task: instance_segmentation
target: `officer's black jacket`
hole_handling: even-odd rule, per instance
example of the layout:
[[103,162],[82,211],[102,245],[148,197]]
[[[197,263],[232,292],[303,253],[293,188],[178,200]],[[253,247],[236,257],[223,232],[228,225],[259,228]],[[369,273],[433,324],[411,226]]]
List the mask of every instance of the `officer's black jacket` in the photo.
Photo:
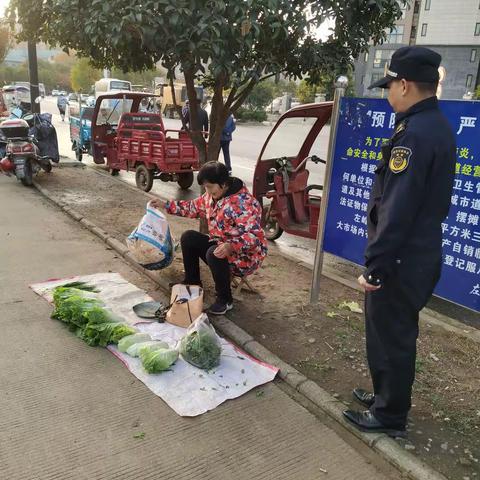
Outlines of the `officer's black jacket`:
[[[392,274],[398,261],[409,260],[417,262],[433,262],[441,260],[442,238],[441,224],[447,215],[450,207],[456,160],[456,148],[454,135],[447,120],[438,108],[438,101],[436,97],[431,97],[414,105],[406,112],[397,114],[395,132],[388,145],[382,149],[384,153],[383,158],[377,169],[368,208],[368,241],[365,254],[366,260],[366,269],[364,276],[370,284],[381,284]],[[394,157],[399,161],[392,164]]]

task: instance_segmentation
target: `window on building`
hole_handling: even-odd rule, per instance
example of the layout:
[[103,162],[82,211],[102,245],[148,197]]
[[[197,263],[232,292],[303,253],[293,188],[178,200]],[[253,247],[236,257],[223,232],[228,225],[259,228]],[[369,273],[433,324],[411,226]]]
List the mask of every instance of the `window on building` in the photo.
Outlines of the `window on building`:
[[470,62],[475,62],[477,54],[477,50],[476,49],[472,49],[471,51]]
[[417,31],[416,26],[412,26],[411,31],[410,38],[416,38]]
[[476,23],[475,28],[475,36],[479,36],[480,34],[480,23]]
[[420,4],[417,0],[414,5],[414,14],[418,14],[420,9]]
[[473,79],[473,75],[469,74],[468,74],[466,78],[466,87],[469,88],[472,86]]
[[395,44],[402,43],[403,43],[404,26],[402,25],[396,25],[398,26],[391,28],[393,29],[387,29],[386,34],[386,39],[385,43]]
[[431,4],[431,0],[426,0],[425,3],[425,8],[426,12],[428,10],[430,10]]
[[392,56],[395,51],[396,50],[383,50],[379,49],[375,51],[375,55],[373,63],[373,67],[376,68],[382,68],[390,61]]
[[369,52],[365,52],[364,59],[365,63],[369,62],[368,61],[369,56]]
[[421,32],[421,36],[426,36],[427,34],[427,24],[425,23],[422,24]]
[[365,83],[365,75],[362,75],[361,80],[361,85],[364,85]]

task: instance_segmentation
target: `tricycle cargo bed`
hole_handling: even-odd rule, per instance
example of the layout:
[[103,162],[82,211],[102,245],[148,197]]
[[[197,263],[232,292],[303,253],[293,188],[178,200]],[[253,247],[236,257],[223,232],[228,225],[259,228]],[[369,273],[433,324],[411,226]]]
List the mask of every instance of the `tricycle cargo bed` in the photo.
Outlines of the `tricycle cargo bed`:
[[130,165],[135,161],[159,164],[164,162],[174,169],[177,163],[179,168],[186,163],[198,161],[198,153],[187,132],[176,130],[164,130],[161,116],[157,114],[127,113],[122,115],[118,130],[118,161],[127,161]]

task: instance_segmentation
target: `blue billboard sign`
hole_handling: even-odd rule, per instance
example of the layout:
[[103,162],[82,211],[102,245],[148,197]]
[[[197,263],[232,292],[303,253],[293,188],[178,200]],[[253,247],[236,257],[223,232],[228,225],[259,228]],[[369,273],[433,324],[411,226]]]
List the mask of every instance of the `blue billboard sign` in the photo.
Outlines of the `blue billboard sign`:
[[[333,162],[333,166],[323,248],[328,252],[361,265],[364,263],[364,253],[367,237],[367,207],[374,178],[374,172],[381,157],[381,144],[392,136],[395,120],[395,114],[385,99],[342,98]],[[440,106],[456,134],[457,150],[456,174],[450,212],[442,225],[443,233],[443,265],[442,276],[435,291],[435,295],[480,312],[480,117],[480,102],[452,101],[441,101]]]

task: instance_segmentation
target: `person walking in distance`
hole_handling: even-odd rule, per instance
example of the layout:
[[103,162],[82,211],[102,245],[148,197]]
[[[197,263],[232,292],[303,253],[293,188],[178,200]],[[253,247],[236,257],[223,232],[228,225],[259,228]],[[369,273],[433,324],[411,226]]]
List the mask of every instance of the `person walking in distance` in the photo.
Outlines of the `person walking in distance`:
[[232,134],[236,127],[235,120],[232,114],[230,114],[227,119],[224,127],[222,131],[220,142],[220,147],[222,151],[225,165],[230,174],[232,170],[231,165],[231,161],[229,149],[230,142],[232,141]]
[[68,101],[66,97],[64,95],[60,95],[57,99],[57,107],[59,111],[62,121],[63,122],[65,118],[66,106],[68,105]]
[[455,138],[448,121],[440,111],[436,94],[441,56],[432,50],[421,47],[402,47],[393,54],[386,76],[370,86],[388,89],[388,100],[396,114],[395,128],[391,139],[382,146],[382,160],[378,166],[368,208],[368,240],[365,254],[367,270],[357,279],[365,291],[366,341],[367,357],[373,384],[373,394],[357,387],[353,392],[354,398],[368,409],[364,411],[346,410],[343,415],[359,429],[368,432],[382,432],[394,436],[405,436],[408,413],[411,407],[411,395],[415,374],[416,346],[419,313],[429,299],[440,276],[442,260],[442,223],[449,211],[455,171],[456,153]]

